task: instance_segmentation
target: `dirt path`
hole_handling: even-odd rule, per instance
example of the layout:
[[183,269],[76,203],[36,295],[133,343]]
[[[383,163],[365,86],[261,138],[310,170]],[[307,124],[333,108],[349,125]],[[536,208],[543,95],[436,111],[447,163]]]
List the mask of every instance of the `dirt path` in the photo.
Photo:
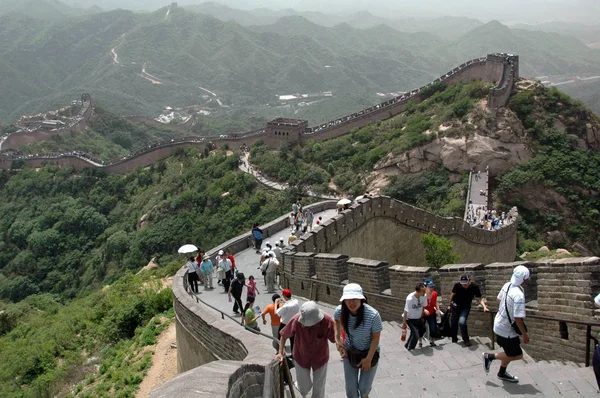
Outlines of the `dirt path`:
[[165,331],[164,330],[158,338],[157,344],[149,349],[154,349],[154,354],[152,359],[153,363],[145,378],[143,379],[135,396],[137,398],[145,398],[149,396],[150,392],[172,378],[177,374],[177,349],[171,347],[171,343],[176,342],[175,325],[174,320]]

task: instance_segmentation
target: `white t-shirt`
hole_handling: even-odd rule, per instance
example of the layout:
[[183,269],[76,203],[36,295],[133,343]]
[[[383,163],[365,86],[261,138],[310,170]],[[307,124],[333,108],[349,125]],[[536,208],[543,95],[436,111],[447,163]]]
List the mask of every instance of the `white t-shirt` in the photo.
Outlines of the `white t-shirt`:
[[416,292],[411,292],[407,297],[404,310],[408,313],[408,319],[420,319],[423,315],[423,310],[427,303],[427,299],[426,296],[416,297]]
[[219,266],[223,271],[227,272],[231,270],[232,266],[231,260],[230,260],[227,258],[223,257],[219,259]]
[[597,306],[600,306],[600,293],[595,297],[594,301]]
[[299,303],[297,299],[290,299],[280,308],[276,310],[276,314],[281,318],[281,323],[285,324],[289,323],[293,316],[300,312],[300,307]]
[[[519,336],[513,329],[506,313],[507,306],[510,315],[511,321],[515,322],[515,318],[526,318],[525,301],[525,296],[522,287],[513,285],[509,282],[506,282],[496,298],[500,301],[499,304],[498,311],[494,320],[494,333],[505,338],[513,338]],[[507,289],[510,287],[507,298],[505,306],[505,300],[507,296]]]
[[196,263],[195,261],[188,261],[186,264],[188,268],[188,272],[191,273],[196,272],[197,268]]

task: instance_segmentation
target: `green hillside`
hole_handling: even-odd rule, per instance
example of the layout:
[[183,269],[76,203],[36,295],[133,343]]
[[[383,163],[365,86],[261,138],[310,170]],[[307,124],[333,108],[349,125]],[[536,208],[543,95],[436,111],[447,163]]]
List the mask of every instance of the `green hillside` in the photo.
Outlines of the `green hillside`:
[[[561,247],[587,253],[600,253],[600,236],[597,232],[600,222],[600,153],[596,150],[588,150],[586,140],[588,123],[600,129],[600,119],[582,104],[557,90],[536,86],[535,90],[523,91],[512,97],[506,114],[495,116],[479,107],[491,86],[476,82],[465,85],[456,85],[446,88],[439,83],[423,94],[430,97],[421,104],[412,104],[401,114],[393,118],[361,128],[348,135],[318,143],[310,142],[303,147],[283,148],[276,156],[264,146],[252,147],[250,161],[262,172],[277,180],[300,186],[311,185],[316,191],[329,192],[334,186],[338,192],[361,195],[374,181],[386,176],[384,164],[394,164],[402,155],[415,148],[428,152],[427,160],[440,165],[423,172],[407,174],[395,168],[388,174],[381,192],[439,215],[463,217],[466,194],[466,176],[471,166],[451,171],[444,167],[442,159],[432,154],[444,152],[439,148],[423,148],[427,145],[434,145],[444,138],[467,140],[475,139],[475,134],[493,136],[500,125],[514,125],[510,132],[523,131],[523,136],[511,136],[510,143],[521,142],[533,153],[533,158],[504,173],[494,175],[493,190],[495,207],[507,209],[516,205],[519,210],[519,250],[523,252],[542,241],[553,248]],[[490,154],[506,161],[505,154]],[[441,129],[445,125],[453,127]]]
[[573,84],[564,85],[560,86],[560,90],[573,97],[579,99],[592,109],[597,115],[600,115],[600,80],[591,81],[583,83]]

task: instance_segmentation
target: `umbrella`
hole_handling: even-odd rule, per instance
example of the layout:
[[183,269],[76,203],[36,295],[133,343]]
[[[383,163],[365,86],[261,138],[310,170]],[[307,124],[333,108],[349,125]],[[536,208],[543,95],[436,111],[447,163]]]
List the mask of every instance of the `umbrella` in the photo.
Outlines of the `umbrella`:
[[347,204],[353,203],[348,199],[344,198],[344,199],[339,200],[337,203],[338,206],[349,205]]
[[191,244],[186,244],[178,249],[178,253],[183,254],[191,253],[194,252],[198,251],[198,249],[195,245]]

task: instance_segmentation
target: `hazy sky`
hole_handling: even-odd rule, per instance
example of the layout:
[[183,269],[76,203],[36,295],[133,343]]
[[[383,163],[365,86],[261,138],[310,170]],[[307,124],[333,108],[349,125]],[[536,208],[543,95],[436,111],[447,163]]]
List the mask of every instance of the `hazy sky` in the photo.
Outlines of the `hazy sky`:
[[[597,25],[600,29],[600,0],[375,0],[218,0],[213,1],[233,8],[246,9],[265,7],[273,9],[293,8],[300,11],[319,11],[327,13],[348,13],[363,10],[367,10],[376,15],[389,17],[416,16],[439,16],[446,15],[465,16],[487,21],[495,19],[504,22],[538,23],[554,20],[562,20]],[[96,4],[105,9],[117,8],[140,9],[155,9],[169,4],[171,0],[61,0],[66,3],[79,4],[85,6]],[[179,5],[196,4],[202,3],[203,0],[178,0]]]

